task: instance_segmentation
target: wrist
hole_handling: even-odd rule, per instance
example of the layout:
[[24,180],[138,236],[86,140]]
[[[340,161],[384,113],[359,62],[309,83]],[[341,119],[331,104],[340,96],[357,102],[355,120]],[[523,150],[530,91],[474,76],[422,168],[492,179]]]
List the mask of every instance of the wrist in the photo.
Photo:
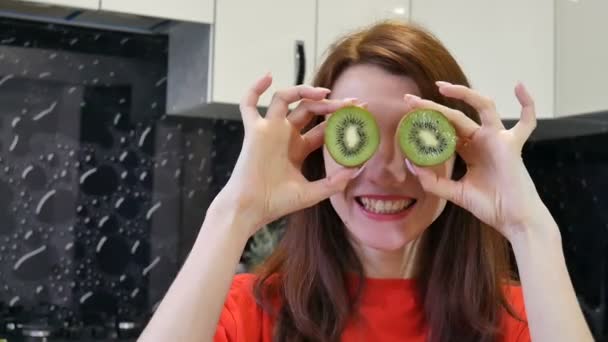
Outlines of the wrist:
[[515,250],[519,246],[523,247],[538,244],[548,247],[555,246],[561,248],[561,234],[558,226],[546,206],[541,204],[538,210],[533,211],[535,214],[530,216],[528,219],[503,227],[503,232],[507,232],[507,238]]
[[209,206],[205,214],[205,221],[203,225],[206,226],[208,222],[213,225],[210,229],[222,229],[247,239],[253,235],[261,225],[261,220],[257,212],[238,197],[233,195],[229,192],[221,191],[214,199]]

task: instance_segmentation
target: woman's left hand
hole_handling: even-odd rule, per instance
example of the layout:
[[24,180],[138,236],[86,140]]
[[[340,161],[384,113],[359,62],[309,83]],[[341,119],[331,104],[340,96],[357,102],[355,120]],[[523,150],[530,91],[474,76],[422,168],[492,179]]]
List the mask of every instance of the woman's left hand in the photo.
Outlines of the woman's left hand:
[[456,151],[467,164],[467,171],[464,177],[457,181],[437,176],[432,170],[412,165],[407,161],[409,169],[416,174],[423,188],[427,191],[452,202],[470,212],[483,222],[499,230],[509,241],[519,229],[530,225],[540,212],[544,213],[544,206],[526,169],[521,156],[522,147],[536,126],[535,110],[533,100],[523,85],[518,84],[515,89],[515,94],[522,107],[520,121],[508,131],[504,126],[496,109],[494,101],[465,86],[438,81],[439,92],[445,96],[462,100],[479,112],[481,126],[460,111],[411,95],[406,95],[407,106],[413,108],[430,108],[442,112],[455,127],[460,140]]

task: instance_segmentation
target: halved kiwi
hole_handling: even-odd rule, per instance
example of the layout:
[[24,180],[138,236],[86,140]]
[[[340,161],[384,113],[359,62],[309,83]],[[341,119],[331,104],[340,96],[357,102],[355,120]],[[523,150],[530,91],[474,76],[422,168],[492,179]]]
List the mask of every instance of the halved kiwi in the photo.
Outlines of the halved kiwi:
[[397,131],[398,144],[403,152],[412,163],[421,166],[430,166],[440,164],[449,159],[455,152],[457,137],[454,127],[442,113],[438,111],[429,109],[417,109],[404,116],[400,122]]
[[363,108],[355,106],[348,106],[340,109],[330,115],[325,130],[325,144],[330,154],[335,161],[343,166],[352,167],[360,165],[370,159],[378,148],[380,141],[380,135],[379,128],[375,119],[372,114]]

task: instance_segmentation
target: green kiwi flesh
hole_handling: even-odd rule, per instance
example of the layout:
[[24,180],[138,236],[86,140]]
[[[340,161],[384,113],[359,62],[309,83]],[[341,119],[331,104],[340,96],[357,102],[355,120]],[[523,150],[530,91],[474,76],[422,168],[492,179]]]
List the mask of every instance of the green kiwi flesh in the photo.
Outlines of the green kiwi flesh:
[[363,108],[355,106],[348,106],[340,109],[330,115],[325,130],[325,144],[331,157],[338,163],[347,167],[354,167],[362,164],[371,158],[379,146],[380,140],[380,132],[376,121],[372,114]]
[[454,127],[442,113],[438,111],[429,109],[418,109],[407,114],[400,122],[397,131],[397,137],[399,146],[408,159],[413,163],[420,166],[429,166],[441,164],[450,158],[455,152],[457,137]]

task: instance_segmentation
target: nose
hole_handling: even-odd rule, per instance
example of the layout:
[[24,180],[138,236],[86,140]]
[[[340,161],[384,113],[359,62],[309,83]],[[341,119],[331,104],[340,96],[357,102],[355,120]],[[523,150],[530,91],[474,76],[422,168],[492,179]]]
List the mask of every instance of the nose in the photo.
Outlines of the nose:
[[380,186],[389,186],[401,184],[406,180],[408,171],[407,171],[403,155],[394,139],[382,139],[377,151],[372,158],[368,161],[364,172],[367,179]]

